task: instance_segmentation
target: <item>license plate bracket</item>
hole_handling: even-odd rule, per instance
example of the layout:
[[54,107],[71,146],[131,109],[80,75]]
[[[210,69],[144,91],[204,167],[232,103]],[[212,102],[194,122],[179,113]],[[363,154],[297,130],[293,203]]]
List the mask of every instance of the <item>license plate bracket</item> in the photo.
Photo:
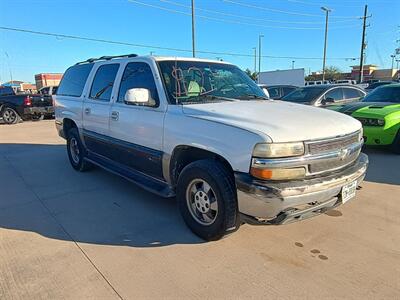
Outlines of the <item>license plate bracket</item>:
[[354,181],[350,183],[343,186],[341,193],[341,197],[342,201],[343,204],[355,197],[357,185],[357,181]]

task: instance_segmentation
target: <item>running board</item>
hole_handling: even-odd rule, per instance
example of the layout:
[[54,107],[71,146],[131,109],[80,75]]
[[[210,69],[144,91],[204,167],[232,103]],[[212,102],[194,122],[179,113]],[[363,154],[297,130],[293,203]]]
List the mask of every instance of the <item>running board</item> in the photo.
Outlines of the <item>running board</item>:
[[148,191],[163,197],[167,198],[175,196],[175,192],[169,184],[163,181],[147,175],[141,172],[135,170],[129,169],[118,163],[107,158],[92,152],[88,151],[87,155],[84,159],[89,162],[102,168],[110,172],[120,176],[132,182],[142,188]]

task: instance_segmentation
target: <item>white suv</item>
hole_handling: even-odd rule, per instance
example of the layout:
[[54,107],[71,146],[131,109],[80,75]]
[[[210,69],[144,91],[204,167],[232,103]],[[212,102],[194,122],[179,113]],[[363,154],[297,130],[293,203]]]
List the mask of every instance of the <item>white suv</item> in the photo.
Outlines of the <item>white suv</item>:
[[183,218],[194,233],[207,240],[215,240],[238,228],[242,221],[260,224],[282,224],[316,215],[339,205],[354,197],[356,188],[364,178],[368,162],[368,157],[360,152],[363,143],[361,123],[351,117],[328,110],[266,99],[262,90],[238,67],[225,62],[187,58],[125,56],[103,57],[78,63],[66,70],[55,98],[56,125],[59,135],[67,139],[67,153],[74,169],[84,171],[94,164],[116,173],[150,191],[164,197],[176,197]]

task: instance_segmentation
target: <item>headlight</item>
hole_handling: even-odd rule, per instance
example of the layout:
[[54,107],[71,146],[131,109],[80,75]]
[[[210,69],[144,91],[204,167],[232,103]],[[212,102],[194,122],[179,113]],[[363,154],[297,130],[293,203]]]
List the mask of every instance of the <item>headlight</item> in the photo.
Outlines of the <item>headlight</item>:
[[260,168],[252,167],[250,171],[250,174],[255,177],[259,179],[266,180],[287,180],[300,179],[305,177],[306,173],[306,171],[304,167],[293,168],[285,169],[274,169]]
[[364,126],[384,126],[385,124],[385,120],[381,119],[365,118],[358,118],[358,119],[362,124]]
[[262,143],[256,145],[253,151],[253,157],[268,158],[288,157],[295,156],[299,156],[304,154],[304,143],[300,142],[294,143]]

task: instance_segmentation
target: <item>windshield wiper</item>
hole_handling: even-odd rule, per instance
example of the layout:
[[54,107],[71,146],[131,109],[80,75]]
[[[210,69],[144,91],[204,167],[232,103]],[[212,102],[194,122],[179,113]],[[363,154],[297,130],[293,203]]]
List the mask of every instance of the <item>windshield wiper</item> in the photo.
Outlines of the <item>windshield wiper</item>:
[[254,94],[244,94],[246,95],[242,95],[236,98],[240,99],[244,99],[246,100],[251,99],[255,99],[270,100],[269,98],[265,96],[261,96]]
[[219,100],[226,101],[235,101],[235,99],[218,96],[207,94],[202,94],[204,95],[200,95],[193,97],[188,98],[182,101],[183,100],[179,101],[183,104],[193,104],[197,103],[206,102],[221,101]]

